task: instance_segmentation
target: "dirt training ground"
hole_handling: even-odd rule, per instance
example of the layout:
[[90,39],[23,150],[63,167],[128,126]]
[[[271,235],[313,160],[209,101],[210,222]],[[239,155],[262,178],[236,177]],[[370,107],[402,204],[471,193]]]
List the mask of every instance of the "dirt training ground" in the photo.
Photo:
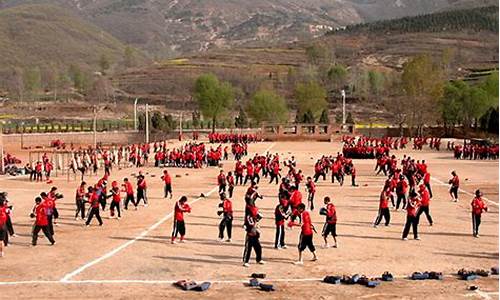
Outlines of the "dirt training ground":
[[[372,227],[378,208],[378,197],[385,178],[374,174],[375,160],[355,160],[359,187],[351,187],[349,176],[344,187],[320,180],[317,186],[316,206],[321,206],[324,195],[330,196],[337,208],[339,248],[322,249],[322,239],[317,233],[314,238],[319,258],[317,262],[309,262],[310,255],[306,249],[304,266],[292,265],[297,258],[298,228],[286,231],[287,250],[274,250],[274,208],[276,204],[278,186],[268,184],[264,177],[258,188],[265,198],[256,202],[265,216],[261,224],[264,265],[256,265],[253,255],[250,268],[242,267],[244,232],[242,225],[245,188],[237,186],[232,200],[235,213],[232,244],[217,242],[219,218],[216,213],[218,201],[216,185],[217,167],[199,170],[171,168],[175,199],[163,199],[163,186],[160,179],[161,169],[142,168],[147,173],[149,206],[123,212],[122,220],[108,219],[109,211],[101,212],[105,226],[99,228],[95,220],[91,227],[85,228],[82,221],[74,221],[74,194],[79,182],[58,178],[53,182],[66,197],[56,203],[61,216],[55,237],[57,244],[51,247],[42,235],[36,248],[29,245],[32,222],[28,217],[35,196],[51,187],[44,183],[31,183],[23,179],[0,179],[0,190],[7,191],[14,207],[13,220],[18,236],[13,239],[13,244],[5,249],[5,257],[0,260],[0,299],[29,298],[57,298],[61,299],[104,298],[134,299],[139,298],[203,298],[217,299],[229,295],[228,299],[246,299],[252,297],[267,297],[275,299],[331,299],[356,298],[379,299],[399,298],[465,299],[498,298],[498,277],[482,278],[471,283],[447,275],[443,281],[412,281],[402,278],[416,271],[436,271],[454,275],[459,268],[488,269],[498,264],[498,161],[456,161],[450,152],[418,151],[393,151],[400,159],[404,153],[427,161],[432,178],[433,197],[430,208],[435,224],[431,228],[423,215],[420,222],[421,241],[401,241],[401,234],[405,219],[405,212],[391,210],[391,226]],[[281,142],[250,144],[250,153],[278,152],[283,159],[295,154],[299,169],[312,176],[314,162],[323,154],[336,154],[340,149],[340,143]],[[325,275],[362,274],[379,277],[386,270],[399,277],[393,282],[384,282],[374,290],[360,286],[330,285],[320,282]],[[188,195],[193,209],[191,214],[186,215],[187,243],[172,245],[169,241],[172,225],[172,212],[175,200],[182,195]],[[482,189],[490,209],[483,217],[479,240],[472,237],[470,206],[473,191],[478,188]],[[187,278],[199,281],[212,281],[212,287],[202,294],[182,291],[172,286],[170,282]],[[275,284],[278,291],[267,293],[244,286],[250,273],[266,273],[268,281]],[[447,183],[451,170],[456,170],[461,179],[460,202],[450,202]],[[112,171],[111,180],[121,180],[139,171],[133,168]],[[311,213],[315,227],[320,231],[325,220],[316,210]],[[224,162],[224,171],[233,169],[234,161]],[[472,283],[481,289],[475,292],[466,290]],[[96,183],[98,176],[84,179],[91,184]],[[305,200],[306,193],[302,184],[301,189]],[[198,198],[202,192],[207,198]]]

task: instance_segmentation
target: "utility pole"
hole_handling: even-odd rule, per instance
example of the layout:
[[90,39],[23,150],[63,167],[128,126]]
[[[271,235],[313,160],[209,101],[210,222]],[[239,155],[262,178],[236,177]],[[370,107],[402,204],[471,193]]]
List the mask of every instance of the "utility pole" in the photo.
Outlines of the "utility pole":
[[24,128],[25,123],[23,122],[21,122],[21,150],[24,149],[24,141],[23,139],[25,127]]
[[180,115],[179,126],[179,136],[182,137],[182,132],[183,128],[182,127],[182,122],[183,114],[181,111]]
[[134,130],[136,131],[138,130],[137,119],[137,103],[139,99],[137,98],[135,98],[134,105]]
[[345,125],[346,123],[346,104],[345,102],[346,98],[346,94],[344,88],[342,91],[341,89],[342,103],[342,125]]
[[146,102],[145,115],[145,141],[147,145],[149,142],[149,109],[148,105]]
[[95,104],[93,107],[93,112],[94,116],[93,121],[93,133],[94,145],[94,149],[97,149],[97,130],[96,126],[97,120],[97,108]]

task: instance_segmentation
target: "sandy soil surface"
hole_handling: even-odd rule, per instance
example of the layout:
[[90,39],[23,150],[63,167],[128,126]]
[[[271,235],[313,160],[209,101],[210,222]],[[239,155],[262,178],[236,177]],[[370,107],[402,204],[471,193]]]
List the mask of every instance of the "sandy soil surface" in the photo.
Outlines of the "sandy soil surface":
[[[50,188],[48,184],[32,183],[22,179],[0,179],[0,190],[6,190],[15,207],[13,219],[18,236],[6,250],[6,256],[0,260],[0,299],[25,298],[58,298],[62,299],[101,298],[188,298],[203,297],[214,299],[229,295],[234,298],[264,297],[274,299],[309,298],[313,299],[362,298],[374,299],[431,297],[441,299],[498,297],[498,277],[485,278],[470,282],[461,281],[450,275],[443,281],[414,282],[403,278],[415,271],[437,271],[453,275],[459,268],[488,269],[498,264],[498,161],[457,161],[447,152],[405,150],[394,152],[399,157],[405,154],[428,161],[434,195],[430,209],[435,222],[431,228],[423,216],[420,223],[421,241],[400,241],[406,212],[391,210],[391,227],[371,227],[378,210],[378,195],[385,177],[373,174],[375,160],[355,160],[359,187],[343,186],[320,181],[315,204],[320,205],[324,196],[330,196],[337,207],[339,248],[322,249],[322,237],[314,235],[319,261],[309,262],[310,255],[306,250],[304,267],[291,264],[297,257],[298,228],[286,232],[287,250],[274,250],[274,208],[276,204],[277,186],[263,179],[259,186],[264,198],[257,203],[264,215],[261,225],[264,265],[252,264],[250,268],[242,267],[244,232],[242,225],[245,188],[237,186],[233,198],[235,214],[232,244],[217,242],[218,227],[216,182],[217,168],[198,170],[170,168],[174,183],[174,200],[162,199],[161,169],[146,168],[150,206],[124,211],[122,220],[108,219],[109,211],[103,212],[104,226],[83,227],[83,222],[74,220],[74,194],[79,182],[62,176],[53,182],[66,197],[57,203],[61,216],[55,237],[58,243],[51,247],[42,235],[36,248],[29,245],[32,222],[28,216],[37,194]],[[251,153],[278,152],[283,157],[295,156],[306,175],[312,175],[314,160],[324,154],[336,154],[340,149],[340,143],[306,143],[281,142],[252,144],[249,149]],[[371,290],[363,286],[329,285],[319,282],[325,275],[358,274],[380,276],[386,270],[400,278]],[[176,198],[187,194],[194,210],[186,218],[188,243],[173,245],[168,242],[172,227],[171,214]],[[479,240],[472,237],[470,210],[471,192],[480,187],[485,194],[490,211],[483,216]],[[171,285],[171,281],[188,278],[198,281],[213,281],[212,289],[202,294],[180,291]],[[253,272],[266,273],[268,281],[275,284],[277,292],[267,293],[247,287],[243,284]],[[451,169],[456,171],[463,180],[459,203],[450,202],[447,183]],[[111,180],[119,180],[137,173],[137,169],[113,170]],[[322,229],[324,218],[315,210],[311,215],[316,228]],[[480,293],[466,290],[472,284],[480,286]],[[224,170],[233,169],[234,161],[224,162]],[[93,183],[100,177],[87,177],[86,181]],[[202,192],[208,197],[199,198]]]

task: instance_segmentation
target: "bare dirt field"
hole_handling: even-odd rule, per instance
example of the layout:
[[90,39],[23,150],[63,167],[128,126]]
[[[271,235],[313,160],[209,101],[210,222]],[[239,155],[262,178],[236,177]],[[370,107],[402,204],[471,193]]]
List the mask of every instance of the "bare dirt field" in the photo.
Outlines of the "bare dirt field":
[[[30,182],[25,179],[0,178],[0,189],[8,192],[14,206],[14,226],[19,236],[13,239],[13,244],[5,249],[5,257],[0,259],[0,299],[32,299],[55,298],[63,299],[102,298],[132,299],[173,298],[244,299],[258,297],[273,299],[343,299],[348,298],[377,299],[493,299],[498,297],[498,277],[481,278],[471,282],[462,281],[452,275],[460,268],[487,269],[498,265],[499,226],[498,221],[498,161],[456,161],[448,151],[393,151],[399,158],[404,154],[427,161],[432,178],[433,197],[430,210],[436,223],[431,228],[423,216],[420,222],[421,240],[401,241],[401,234],[405,219],[405,211],[391,211],[391,227],[372,227],[378,208],[378,197],[385,178],[374,174],[375,160],[355,160],[359,187],[351,187],[349,176],[344,187],[320,180],[316,197],[317,206],[321,205],[324,196],[330,196],[337,208],[338,221],[337,228],[339,247],[323,249],[320,235],[314,237],[319,261],[309,262],[310,255],[306,249],[304,266],[292,265],[297,258],[298,227],[286,232],[287,250],[274,250],[274,212],[278,187],[263,179],[258,187],[265,198],[256,203],[265,216],[261,223],[264,265],[251,264],[250,268],[242,267],[242,256],[245,233],[242,227],[245,188],[237,186],[233,198],[235,214],[232,244],[217,242],[219,218],[216,213],[219,201],[216,188],[217,167],[199,170],[171,168],[175,199],[163,199],[163,186],[160,178],[161,168],[142,168],[147,175],[150,206],[124,212],[121,220],[108,219],[109,211],[102,212],[104,225],[85,228],[82,221],[74,221],[74,194],[79,182],[60,177],[53,182],[65,196],[57,205],[61,216],[55,237],[57,244],[50,247],[44,237],[40,235],[38,247],[30,247],[31,220],[28,216],[37,194],[49,189],[50,185]],[[296,155],[299,169],[312,176],[314,160],[324,154],[336,154],[340,149],[340,143],[317,143],[280,142],[250,144],[250,153],[278,152],[284,158]],[[172,225],[172,212],[175,200],[182,195],[189,197],[193,211],[186,216],[188,243],[172,245],[169,241]],[[362,274],[379,277],[386,270],[397,276],[395,282],[384,282],[378,287],[371,289],[358,285],[330,285],[320,282],[325,275]],[[473,191],[478,188],[484,192],[490,211],[484,214],[479,239],[472,238],[470,207]],[[212,288],[202,293],[180,291],[172,285],[172,281],[189,278],[198,281],[212,281]],[[268,293],[244,286],[253,272],[267,273],[266,281],[274,284],[277,291]],[[459,203],[450,202],[447,183],[451,170],[456,170],[462,181]],[[439,271],[447,275],[443,281],[412,281],[404,278],[415,271]],[[111,180],[122,180],[139,170],[135,169],[113,170]],[[315,228],[323,228],[324,217],[315,210],[311,214]],[[229,172],[234,166],[234,161],[224,162],[224,169]],[[469,285],[479,285],[479,291],[468,291]],[[86,181],[94,184],[100,177],[89,177]],[[208,197],[199,198],[202,192]]]

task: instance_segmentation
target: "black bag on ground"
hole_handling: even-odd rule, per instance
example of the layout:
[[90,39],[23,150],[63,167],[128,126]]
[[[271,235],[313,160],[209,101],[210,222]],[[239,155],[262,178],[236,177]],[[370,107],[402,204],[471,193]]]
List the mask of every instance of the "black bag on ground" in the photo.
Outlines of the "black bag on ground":
[[322,280],[326,283],[333,284],[340,284],[341,281],[341,277],[339,276],[327,276]]

